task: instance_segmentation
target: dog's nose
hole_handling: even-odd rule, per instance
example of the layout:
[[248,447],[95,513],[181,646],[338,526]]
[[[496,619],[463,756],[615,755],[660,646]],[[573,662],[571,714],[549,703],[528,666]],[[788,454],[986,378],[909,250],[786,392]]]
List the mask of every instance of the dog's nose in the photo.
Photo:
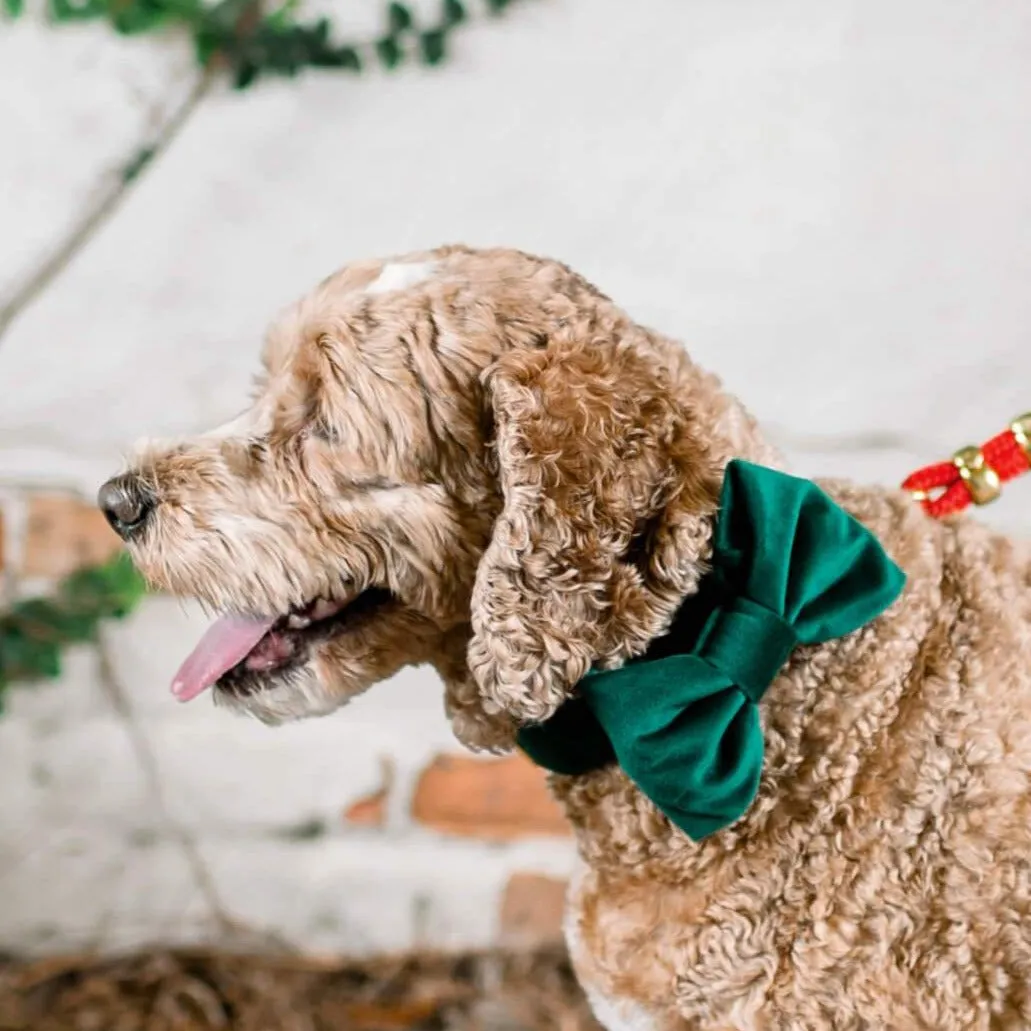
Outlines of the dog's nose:
[[155,506],[155,497],[135,474],[123,474],[109,480],[100,487],[97,500],[98,505],[114,530],[125,540],[144,525]]

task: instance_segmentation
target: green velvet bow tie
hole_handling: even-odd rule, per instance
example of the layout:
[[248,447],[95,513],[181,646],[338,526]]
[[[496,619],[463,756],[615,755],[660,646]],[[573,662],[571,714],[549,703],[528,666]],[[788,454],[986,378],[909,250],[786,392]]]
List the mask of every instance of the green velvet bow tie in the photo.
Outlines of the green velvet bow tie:
[[736,459],[726,469],[715,530],[712,569],[679,612],[669,633],[654,643],[645,656],[615,671],[592,671],[578,684],[578,694],[545,723],[522,728],[518,743],[534,762],[558,774],[579,775],[615,762],[675,825],[696,841],[731,824],[747,810],[758,789],[763,760],[763,739],[757,704],[797,646],[820,643],[849,634],[877,617],[899,597],[906,579],[872,533],[842,509],[814,483]]

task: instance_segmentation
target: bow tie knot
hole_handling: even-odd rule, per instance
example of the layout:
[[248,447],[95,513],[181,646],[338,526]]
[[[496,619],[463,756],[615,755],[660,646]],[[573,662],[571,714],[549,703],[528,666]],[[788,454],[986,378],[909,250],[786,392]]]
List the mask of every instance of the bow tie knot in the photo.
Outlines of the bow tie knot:
[[714,608],[700,633],[695,652],[702,661],[721,673],[756,705],[799,643],[793,626],[777,613],[745,597],[729,598],[725,605]]

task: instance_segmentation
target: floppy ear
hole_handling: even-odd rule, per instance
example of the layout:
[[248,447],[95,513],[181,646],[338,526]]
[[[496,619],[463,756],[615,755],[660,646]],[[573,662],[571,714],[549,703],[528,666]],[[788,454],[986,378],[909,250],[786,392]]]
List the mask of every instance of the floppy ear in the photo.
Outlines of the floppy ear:
[[472,638],[467,655],[484,716],[512,727],[549,718],[591,666],[612,667],[637,654],[666,629],[685,595],[693,592],[710,550],[711,523],[718,496],[719,471],[695,420],[690,398],[698,383],[687,375],[686,362],[672,361],[645,332],[623,322],[600,339],[577,339],[571,331],[549,340],[544,350],[507,352],[486,375],[495,428],[497,472],[504,505],[478,569],[472,600]]

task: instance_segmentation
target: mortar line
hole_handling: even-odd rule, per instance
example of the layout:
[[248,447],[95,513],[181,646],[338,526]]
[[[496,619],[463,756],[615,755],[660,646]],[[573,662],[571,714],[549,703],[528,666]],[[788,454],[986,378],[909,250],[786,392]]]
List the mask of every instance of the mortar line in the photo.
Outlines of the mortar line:
[[94,499],[88,496],[85,491],[53,481],[35,481],[15,479],[6,479],[0,475],[0,490],[14,496],[22,496],[34,494],[59,494],[90,505],[94,504]]
[[941,449],[941,444],[904,431],[868,431],[842,432],[822,434],[807,432],[800,433],[780,424],[760,423],[760,429],[776,446],[806,453],[820,453],[863,454],[897,452],[926,452],[932,454]]

